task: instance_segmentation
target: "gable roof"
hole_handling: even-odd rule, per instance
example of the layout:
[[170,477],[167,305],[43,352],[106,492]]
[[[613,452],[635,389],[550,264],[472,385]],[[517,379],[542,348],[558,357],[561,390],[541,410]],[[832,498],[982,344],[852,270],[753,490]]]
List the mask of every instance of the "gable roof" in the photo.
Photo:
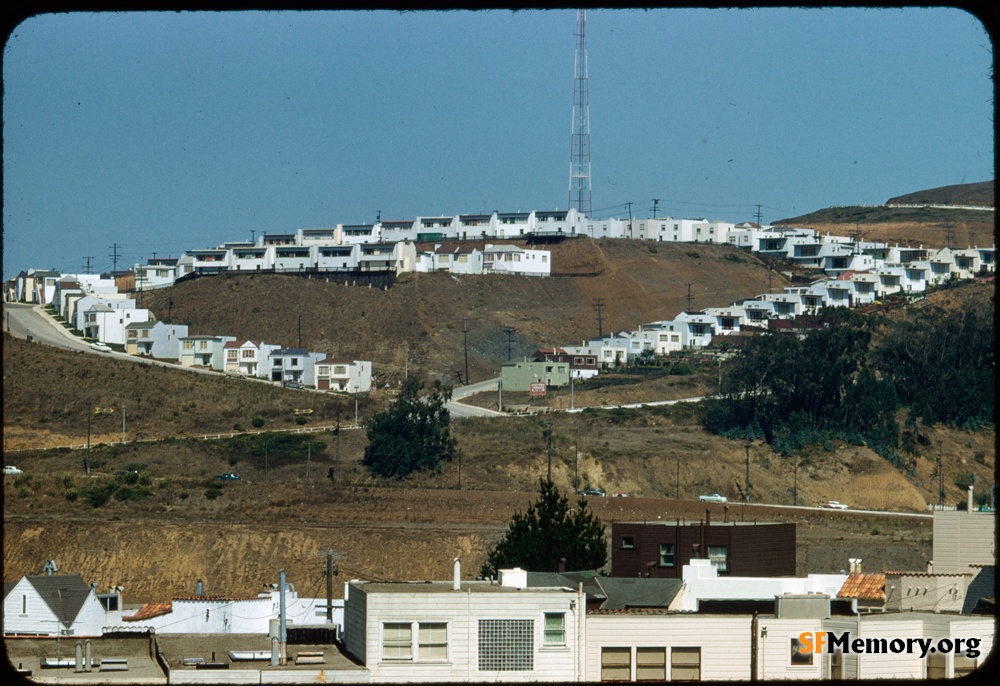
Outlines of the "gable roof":
[[996,587],[995,566],[989,565],[982,568],[973,580],[969,584],[961,612],[963,614],[977,614],[982,612],[991,613],[995,607]]
[[72,623],[79,613],[91,591],[91,587],[77,574],[57,574],[51,575],[29,576],[25,577],[55,616],[65,623]]

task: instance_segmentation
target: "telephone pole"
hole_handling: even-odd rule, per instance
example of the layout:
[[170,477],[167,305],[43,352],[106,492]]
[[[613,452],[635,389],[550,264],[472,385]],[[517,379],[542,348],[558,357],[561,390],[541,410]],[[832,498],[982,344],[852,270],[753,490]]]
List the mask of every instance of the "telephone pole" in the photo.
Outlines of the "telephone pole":
[[463,318],[463,331],[464,351],[465,373],[465,383],[467,386],[470,382],[469,376],[468,355],[468,348],[467,335],[469,330],[468,327],[468,318]]
[[85,271],[86,274],[92,274],[91,261],[96,258],[92,256],[86,256],[84,259],[86,260]]
[[693,296],[691,291],[692,283],[687,283],[687,290],[686,301],[687,303],[686,307],[686,311],[692,312]]
[[119,253],[118,251],[121,246],[116,243],[111,246],[112,252],[110,256],[113,260],[112,279],[117,273],[117,262],[119,257]]
[[602,311],[604,299],[602,298],[594,298],[593,300],[595,309],[597,310],[597,320],[599,335],[599,337],[603,337],[602,320]]
[[513,337],[514,329],[510,328],[506,328],[505,332],[507,339],[507,360],[510,361],[512,354],[512,349]]
[[657,219],[657,212],[659,200],[658,198],[654,198],[653,201],[653,209],[652,207],[653,215],[653,219]]

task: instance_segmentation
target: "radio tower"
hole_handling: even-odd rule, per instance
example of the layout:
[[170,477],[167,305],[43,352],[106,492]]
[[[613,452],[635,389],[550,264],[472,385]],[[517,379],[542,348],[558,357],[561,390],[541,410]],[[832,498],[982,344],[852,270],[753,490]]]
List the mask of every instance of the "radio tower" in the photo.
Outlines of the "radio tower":
[[586,31],[586,11],[578,10],[575,34],[576,40],[574,80],[574,95],[571,134],[571,161],[569,185],[569,209],[575,209],[585,217],[590,217],[592,208],[590,144],[589,109],[589,90],[587,64]]

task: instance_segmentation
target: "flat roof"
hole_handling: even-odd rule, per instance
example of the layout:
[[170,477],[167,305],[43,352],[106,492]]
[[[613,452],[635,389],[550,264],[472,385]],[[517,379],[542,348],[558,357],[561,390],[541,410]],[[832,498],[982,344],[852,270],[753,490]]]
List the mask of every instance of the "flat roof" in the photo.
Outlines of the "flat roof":
[[467,593],[525,593],[558,591],[577,592],[572,588],[560,586],[554,586],[519,588],[508,586],[501,586],[498,582],[482,581],[462,581],[458,591],[453,590],[451,581],[399,582],[370,582],[355,580],[349,583],[357,585],[367,593],[408,594]]
[[[296,671],[315,672],[319,667],[325,671],[338,670],[365,671],[365,667],[346,656],[336,645],[330,644],[317,645],[288,643],[286,647],[287,664],[283,666],[271,666],[269,660],[232,661],[229,657],[229,651],[265,651],[269,656],[271,651],[271,639],[265,634],[157,634],[159,650],[168,662],[171,671],[184,671],[198,669],[192,664],[186,665],[182,664],[183,659],[200,658],[207,662],[229,663],[229,669],[246,669],[264,671]],[[323,664],[295,664],[294,659],[298,652],[323,652]]]

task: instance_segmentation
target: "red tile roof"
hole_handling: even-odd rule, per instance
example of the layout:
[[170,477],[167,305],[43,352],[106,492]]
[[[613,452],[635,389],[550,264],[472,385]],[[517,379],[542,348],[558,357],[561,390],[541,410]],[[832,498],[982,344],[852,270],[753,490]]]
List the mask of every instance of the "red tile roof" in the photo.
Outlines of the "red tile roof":
[[837,598],[853,598],[869,600],[885,600],[885,573],[853,573],[848,575],[838,594]]
[[123,621],[140,621],[163,615],[169,614],[172,610],[172,603],[168,601],[166,602],[153,602],[147,603],[141,607],[137,613],[131,616],[122,616]]

